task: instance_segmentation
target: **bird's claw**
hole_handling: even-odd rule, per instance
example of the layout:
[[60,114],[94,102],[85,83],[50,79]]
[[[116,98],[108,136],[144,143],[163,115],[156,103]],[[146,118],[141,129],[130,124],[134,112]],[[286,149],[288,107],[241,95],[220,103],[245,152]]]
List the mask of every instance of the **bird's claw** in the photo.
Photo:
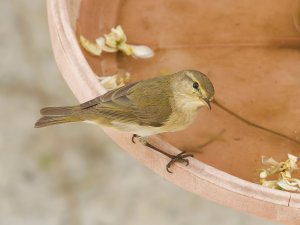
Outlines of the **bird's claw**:
[[170,173],[172,173],[172,170],[171,172],[170,168],[175,162],[185,163],[187,167],[189,164],[189,160],[185,158],[190,157],[194,157],[193,154],[187,153],[183,151],[183,152],[180,153],[172,157],[170,161],[166,166],[166,170]]
[[135,138],[137,138],[141,137],[136,134],[133,134],[132,137],[131,141],[133,141],[131,142],[135,144],[136,142],[135,143]]
[[156,147],[148,143],[146,139],[144,139],[138,135],[134,133],[131,139],[132,143],[135,143],[135,138],[139,138],[139,141],[144,145],[148,147],[165,155],[171,159],[167,165],[166,164],[166,169],[169,173],[173,173],[172,172],[170,169],[170,168],[173,164],[177,162],[181,163],[185,163],[186,166],[190,165],[189,164],[189,160],[186,158],[190,157],[194,157],[193,154],[188,153],[184,152],[184,151],[176,155],[172,155],[163,151]]

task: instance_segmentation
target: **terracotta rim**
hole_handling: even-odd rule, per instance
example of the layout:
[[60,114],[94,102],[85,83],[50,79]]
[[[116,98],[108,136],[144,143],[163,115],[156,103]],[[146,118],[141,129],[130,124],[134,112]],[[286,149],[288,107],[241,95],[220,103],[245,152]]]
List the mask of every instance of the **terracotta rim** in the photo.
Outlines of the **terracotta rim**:
[[[166,157],[159,153],[152,151],[141,145],[135,145],[130,142],[131,135],[118,132],[104,127],[104,131],[117,143],[131,155],[143,164],[168,180],[185,189],[196,194],[217,202],[246,212],[277,221],[292,224],[300,220],[300,194],[292,193],[269,189],[233,176],[201,162],[195,159],[191,159],[188,167],[178,164],[173,167],[174,174],[170,174],[165,171],[165,166],[168,161]],[[48,0],[48,15],[51,39],[56,61],[61,72],[64,78],[78,100],[83,102],[104,93],[105,89],[100,86],[95,75],[89,66],[83,55],[77,40],[74,30],[72,29],[68,7],[72,1],[62,0]],[[158,137],[153,137],[152,141],[157,145],[169,150],[169,152],[175,154],[180,151]]]

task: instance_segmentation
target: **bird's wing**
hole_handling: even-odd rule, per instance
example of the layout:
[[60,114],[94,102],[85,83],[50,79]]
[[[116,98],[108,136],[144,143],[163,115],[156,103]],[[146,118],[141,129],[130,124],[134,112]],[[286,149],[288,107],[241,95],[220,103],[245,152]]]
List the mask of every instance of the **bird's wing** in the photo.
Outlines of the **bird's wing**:
[[128,93],[131,88],[139,82],[134,82],[136,83],[129,84],[127,85],[108,92],[103,95],[100,96],[81,104],[81,106],[80,104],[81,109],[86,109],[95,106],[99,104],[104,104],[102,103],[113,101],[118,99],[125,102],[124,103],[125,105],[130,103],[128,102],[127,95]]
[[[135,123],[144,126],[153,126],[158,127],[163,125],[169,117],[171,113],[171,109],[169,101],[169,96],[166,95],[167,91],[162,89],[159,82],[149,80],[151,81],[144,81],[138,82],[121,87],[80,105],[81,109],[86,110],[97,116],[104,117],[111,121],[115,121],[129,123]],[[162,105],[166,107],[161,108]]]
[[114,121],[134,123],[138,120],[137,116],[133,113],[132,107],[132,103],[128,97],[130,90],[133,86],[137,84],[137,82],[110,91],[103,95],[95,98],[80,105],[81,110],[82,110],[89,120],[97,120],[97,118],[101,117],[111,122]]

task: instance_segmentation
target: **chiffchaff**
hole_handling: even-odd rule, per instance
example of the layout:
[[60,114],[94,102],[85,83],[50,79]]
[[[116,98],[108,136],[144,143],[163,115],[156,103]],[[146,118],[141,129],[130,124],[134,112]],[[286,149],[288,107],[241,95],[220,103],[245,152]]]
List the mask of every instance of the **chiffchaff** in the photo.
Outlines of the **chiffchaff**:
[[185,129],[196,117],[198,109],[204,106],[211,108],[210,103],[213,99],[214,93],[214,88],[211,82],[206,75],[198,71],[192,70],[185,70],[174,74],[158,77],[130,84],[108,92],[103,95],[82,104],[74,106],[60,107],[49,107],[41,109],[41,117],[34,126],[38,128],[52,125],[71,122],[83,121],[96,123],[101,125],[115,128],[121,131],[129,132],[134,134],[132,140],[134,143],[134,137],[139,137],[140,142],[147,146],[168,156],[171,160],[167,165],[168,172],[170,172],[169,167],[175,162],[183,162],[189,164],[187,157],[191,157],[194,155],[183,152],[177,155],[172,155],[164,152],[151,145],[146,141],[146,137],[160,133],[177,131]]

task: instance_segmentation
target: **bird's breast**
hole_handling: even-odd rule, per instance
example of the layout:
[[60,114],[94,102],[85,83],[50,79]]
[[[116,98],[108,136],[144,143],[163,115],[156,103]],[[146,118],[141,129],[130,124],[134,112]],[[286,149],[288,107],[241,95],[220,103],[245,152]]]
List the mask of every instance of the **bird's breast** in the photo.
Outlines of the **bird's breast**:
[[173,104],[173,109],[172,113],[169,118],[164,127],[165,131],[166,132],[170,132],[179,131],[184,129],[191,124],[196,117],[198,113],[199,108],[204,105],[203,102],[202,102],[197,99],[192,99],[185,96],[177,95],[179,96],[175,96],[176,101]]
[[179,111],[172,113],[172,114],[167,122],[165,123],[164,128],[165,132],[172,132],[179,131],[184,129],[191,124],[196,117],[198,113],[198,110],[196,109],[194,110],[183,111]]

